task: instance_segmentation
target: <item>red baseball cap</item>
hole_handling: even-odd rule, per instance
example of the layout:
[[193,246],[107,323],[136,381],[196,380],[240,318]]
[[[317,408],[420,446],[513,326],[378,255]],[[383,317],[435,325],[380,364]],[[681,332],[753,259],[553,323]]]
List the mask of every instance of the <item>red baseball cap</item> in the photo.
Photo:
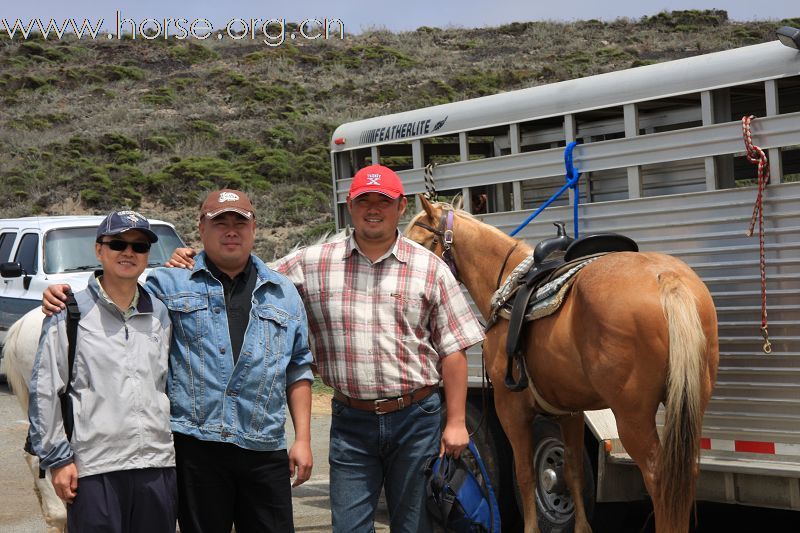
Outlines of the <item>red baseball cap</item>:
[[373,192],[385,195],[393,199],[396,199],[404,195],[404,189],[399,177],[393,170],[381,165],[370,165],[359,170],[355,175],[351,184],[348,197],[353,199],[363,194]]

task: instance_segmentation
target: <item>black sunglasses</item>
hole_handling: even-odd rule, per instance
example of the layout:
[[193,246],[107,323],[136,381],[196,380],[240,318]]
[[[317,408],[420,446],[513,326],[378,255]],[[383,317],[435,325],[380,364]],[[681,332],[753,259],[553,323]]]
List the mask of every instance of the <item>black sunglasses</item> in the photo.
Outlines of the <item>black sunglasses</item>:
[[126,250],[129,245],[135,253],[142,254],[149,252],[151,245],[149,242],[129,242],[118,239],[107,241],[96,241],[102,245],[108,245],[111,250],[119,252]]

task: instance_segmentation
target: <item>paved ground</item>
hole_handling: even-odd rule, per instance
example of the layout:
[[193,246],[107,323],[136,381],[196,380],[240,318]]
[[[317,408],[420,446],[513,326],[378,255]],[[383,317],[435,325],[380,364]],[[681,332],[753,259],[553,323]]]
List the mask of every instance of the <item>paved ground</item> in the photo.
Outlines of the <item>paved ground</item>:
[[[0,506],[0,533],[41,533],[46,530],[33,489],[32,479],[23,455],[22,447],[26,433],[26,423],[15,399],[5,383],[0,383],[0,481],[2,485],[2,494]],[[294,490],[294,508],[296,531],[301,532],[330,532],[330,516],[327,453],[328,433],[331,422],[326,398],[317,398],[315,402],[314,413],[312,417],[312,444],[315,466],[310,480]],[[389,532],[386,508],[381,505],[376,522],[376,532]],[[291,424],[288,424],[289,442],[291,442]]]

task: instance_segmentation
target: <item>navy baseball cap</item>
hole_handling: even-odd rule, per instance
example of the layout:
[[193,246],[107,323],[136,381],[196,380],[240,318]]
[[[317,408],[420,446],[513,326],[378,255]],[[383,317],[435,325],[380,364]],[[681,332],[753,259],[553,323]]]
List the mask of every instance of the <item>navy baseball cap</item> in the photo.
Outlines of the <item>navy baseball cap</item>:
[[130,230],[138,230],[145,234],[150,242],[154,243],[158,241],[158,236],[151,230],[149,221],[143,216],[135,211],[127,210],[111,212],[101,223],[97,230],[97,240],[104,236],[112,236],[120,234]]

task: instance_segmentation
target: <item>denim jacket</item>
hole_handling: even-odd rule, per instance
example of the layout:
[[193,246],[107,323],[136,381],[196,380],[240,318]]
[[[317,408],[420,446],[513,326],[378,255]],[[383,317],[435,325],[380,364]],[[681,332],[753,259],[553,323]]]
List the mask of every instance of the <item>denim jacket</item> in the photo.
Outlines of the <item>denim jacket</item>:
[[252,299],[252,306],[239,358],[234,366],[222,283],[207,270],[205,252],[196,256],[194,269],[155,268],[147,278],[147,288],[167,306],[173,325],[167,388],[171,404],[172,431],[204,440],[232,443],[245,449],[266,451],[286,448],[285,429],[286,387],[302,379],[312,380],[307,321],[303,304],[295,287],[286,277],[271,270],[257,257],[251,256],[258,276]]

